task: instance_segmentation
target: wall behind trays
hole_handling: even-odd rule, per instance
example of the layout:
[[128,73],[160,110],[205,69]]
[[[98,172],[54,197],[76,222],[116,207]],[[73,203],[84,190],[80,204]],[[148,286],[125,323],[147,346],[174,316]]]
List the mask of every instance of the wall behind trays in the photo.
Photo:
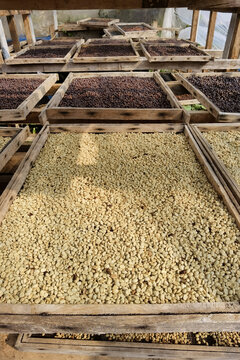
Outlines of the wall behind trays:
[[[231,18],[231,13],[218,13],[216,23],[214,36],[213,43],[213,48],[219,49],[223,49],[225,44],[227,33]],[[189,39],[190,35],[191,28],[190,28],[192,20],[192,11],[185,8],[177,8],[175,12],[175,16],[176,26],[182,27],[189,26],[180,31],[180,37],[185,39]],[[197,42],[204,46],[205,46],[208,26],[209,17],[210,11],[201,11],[200,13],[198,29],[197,36]]]

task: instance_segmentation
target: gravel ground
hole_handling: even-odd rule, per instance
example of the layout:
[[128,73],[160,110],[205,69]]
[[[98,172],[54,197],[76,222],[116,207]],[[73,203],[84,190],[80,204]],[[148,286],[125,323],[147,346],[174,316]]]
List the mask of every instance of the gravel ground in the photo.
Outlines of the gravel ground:
[[221,131],[217,132],[215,131],[203,132],[204,137],[208,140],[213,149],[229,171],[239,186],[240,184],[240,131]]
[[209,76],[199,77],[194,75],[188,78],[189,82],[193,84],[197,88],[205,94],[221,111],[226,112],[234,113],[235,112],[240,112],[240,77],[213,76]]
[[119,77],[84,78],[74,79],[71,83],[59,105],[61,107],[65,107],[110,108],[171,108],[171,105],[166,95],[153,78],[129,77],[125,77],[117,76]]
[[182,333],[156,333],[122,334],[101,334],[103,335],[85,334],[81,333],[77,334],[68,334],[58,333],[52,336],[56,338],[65,339],[92,340],[110,341],[131,342],[151,343],[168,344],[195,345],[218,346],[239,347],[240,345],[240,332],[208,332],[190,333],[184,332]]
[[11,303],[147,303],[164,303],[226,301],[239,300],[240,295],[239,286],[240,233],[233,219],[208,181],[183,134],[79,134],[61,133],[50,136],[28,177],[24,187],[11,207],[0,228],[1,249],[0,256],[0,301]]
[[0,153],[1,151],[6,144],[7,144],[10,139],[10,137],[8,137],[0,136]]
[[33,91],[37,89],[37,87],[45,80],[39,79],[14,79],[6,78],[4,79],[0,79],[0,109],[16,109]]

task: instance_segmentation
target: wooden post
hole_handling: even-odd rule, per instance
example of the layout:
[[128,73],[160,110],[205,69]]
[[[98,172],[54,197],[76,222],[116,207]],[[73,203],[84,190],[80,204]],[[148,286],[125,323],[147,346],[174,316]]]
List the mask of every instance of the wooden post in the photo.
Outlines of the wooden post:
[[208,27],[208,31],[207,35],[206,44],[205,48],[207,49],[211,49],[212,47],[213,40],[215,28],[216,20],[217,16],[217,12],[213,11],[211,11],[210,14]]
[[53,10],[53,15],[54,29],[56,32],[58,30],[58,26],[57,11],[55,10]]
[[25,32],[26,37],[28,44],[32,44],[34,41],[34,40],[32,36],[30,21],[29,16],[31,15],[27,14],[23,14],[22,17],[23,17],[23,21]]
[[198,10],[193,10],[192,23],[191,32],[190,41],[191,41],[195,42],[196,40],[197,30],[199,18],[200,11]]
[[34,45],[36,43],[36,39],[33,25],[31,14],[28,15],[29,20],[29,24],[32,38],[33,42]]
[[[234,49],[236,53],[237,52],[237,46],[239,49],[239,44],[238,47],[237,44],[239,36],[237,29],[239,26],[239,14],[234,13],[233,15],[232,13],[231,21],[229,27],[227,36],[223,53],[222,58],[224,59],[231,58]],[[239,50],[238,51],[238,57],[239,55]],[[231,50],[231,55],[230,52],[230,48]],[[235,42],[235,46],[233,46],[234,44]],[[235,33],[235,37],[234,35]]]
[[20,42],[18,36],[14,15],[9,15],[11,16],[7,16],[8,23],[11,36],[13,43],[13,47],[15,52],[17,52],[21,50],[21,47]]
[[240,54],[240,13],[234,15],[236,15],[236,20],[232,35],[232,39],[231,39],[229,52],[228,57],[230,59],[238,59]]
[[10,57],[9,49],[8,46],[4,30],[1,18],[0,21],[0,43],[2,51],[3,58],[6,59]]

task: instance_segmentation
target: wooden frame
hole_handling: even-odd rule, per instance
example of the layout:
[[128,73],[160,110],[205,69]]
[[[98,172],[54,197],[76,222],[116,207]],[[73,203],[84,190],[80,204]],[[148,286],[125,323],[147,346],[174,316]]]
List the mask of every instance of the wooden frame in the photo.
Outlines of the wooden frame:
[[90,18],[87,18],[80,20],[77,21],[77,24],[82,25],[89,28],[102,28],[102,29],[106,27],[106,26],[110,26],[114,24],[119,22],[119,19],[109,18],[94,18],[88,17]]
[[[185,88],[200,101],[202,105],[204,105],[207,109],[217,120],[217,121],[224,122],[230,122],[239,121],[240,119],[240,113],[236,113],[222,112],[202,91],[198,89],[192,84],[188,81],[188,77],[190,77],[194,74],[188,73],[190,74],[176,73],[176,77]],[[209,72],[205,73],[196,73],[193,75],[201,77],[212,76],[217,76],[236,77],[240,77],[240,73],[238,72],[227,72],[223,73],[217,72]]]
[[21,146],[25,141],[30,134],[30,131],[28,126],[25,127],[20,129],[19,128],[1,127],[0,128],[0,136],[7,137],[11,137],[11,138],[5,146],[1,149],[0,150],[0,172],[4,168],[7,163],[15,153]]
[[[167,62],[171,61],[178,62],[182,61],[187,62],[185,61],[194,62],[207,62],[211,59],[211,55],[210,55],[203,50],[199,48],[192,44],[176,44],[170,43],[168,44],[160,43],[156,45],[160,46],[164,46],[162,47],[168,46],[170,47],[175,46],[184,47],[189,47],[194,49],[198,51],[200,55],[180,55],[158,56],[154,56],[150,55],[150,54],[146,48],[145,45],[147,45],[148,41],[146,41],[140,40],[140,45],[143,52],[145,56],[148,60],[150,62]],[[151,41],[148,42],[151,43]]]
[[18,350],[26,352],[54,353],[63,354],[70,354],[90,356],[100,356],[119,357],[119,353],[123,358],[134,358],[173,359],[179,360],[180,358],[186,360],[195,358],[200,359],[204,358],[217,360],[222,359],[236,360],[239,359],[240,353],[240,348],[232,347],[212,346],[190,345],[180,345],[164,344],[150,343],[130,342],[106,341],[67,339],[48,338],[38,337],[31,337],[31,334],[20,334],[17,339],[14,347]]
[[43,46],[39,45],[36,47],[32,46],[28,46],[13,55],[9,58],[4,61],[8,65],[19,65],[36,64],[41,63],[39,64],[60,63],[67,63],[71,58],[78,48],[84,41],[85,40],[81,40],[77,42],[76,42],[64,57],[60,58],[56,57],[57,58],[18,58],[19,56],[23,54],[29,50],[36,48],[37,49],[47,49],[59,47],[61,48],[65,48],[67,47],[63,45]]
[[16,120],[25,120],[27,116],[35,106],[50,89],[54,83],[58,80],[58,74],[52,74],[50,75],[46,74],[10,74],[6,75],[0,75],[0,80],[1,78],[8,79],[43,79],[43,81],[19,106],[15,109],[0,109],[0,122],[6,122],[10,121],[13,122]]
[[[104,29],[103,30],[104,32],[107,37],[113,39],[124,39],[125,37],[124,35],[114,28],[112,27]],[[112,32],[117,32],[115,31],[119,32],[119,35],[112,35],[111,31]]]
[[[139,53],[136,49],[132,39],[126,39],[126,44],[127,45],[131,45],[133,51],[135,55],[123,56],[97,56],[81,57],[81,50],[83,47],[87,47],[91,44],[93,40],[89,39],[88,41],[79,47],[76,53],[73,58],[73,62],[76,63],[99,63],[104,62],[102,63],[109,62],[135,62],[139,61],[140,57]],[[99,39],[99,44],[93,44],[96,45],[101,46],[105,46],[104,42],[101,45],[102,39]],[[121,44],[120,46],[124,46],[125,44]],[[94,39],[95,43],[97,39]]]
[[[156,120],[164,122],[182,120],[183,111],[174,95],[157,72],[153,73],[147,72],[113,72],[109,73],[88,73],[78,74],[70,73],[62,85],[55,94],[41,114],[40,117],[40,121],[44,124],[47,120],[51,123],[59,123],[73,122],[81,120],[103,120],[109,122],[110,118],[111,121],[120,120],[126,121],[141,120],[147,121],[152,120]],[[154,78],[158,84],[165,93],[172,107],[168,109],[146,109],[124,108],[96,108],[58,107],[59,104],[72,81],[77,78],[87,78],[106,77],[111,77],[135,77]]]
[[[139,37],[147,37],[156,36],[156,35],[159,30],[146,23],[142,22],[130,23],[120,23],[120,22],[112,25],[113,27],[125,36],[134,38]],[[148,30],[136,31],[127,31],[123,30],[121,26],[126,26],[124,25],[140,26],[144,26],[148,28]]]
[[[117,333],[168,332],[185,331],[189,332],[206,331],[240,331],[240,302],[218,302],[216,303],[192,303],[170,304],[129,304],[125,305],[117,304],[83,304],[77,305],[55,304],[0,304],[0,332],[10,333],[23,332],[40,333],[69,332],[94,333],[92,334]],[[196,154],[209,180],[222,198],[229,210],[237,219],[240,215],[234,215],[232,203],[209,163],[207,162],[194,138],[188,125],[167,123],[161,124],[122,123],[114,124],[83,123],[79,125],[45,125],[35,138],[30,148],[0,198],[0,223],[25,181],[33,164],[47,139],[49,132],[55,133],[63,131],[86,132],[114,132],[118,131],[131,132],[184,132],[189,141],[190,146]]]
[[227,131],[233,130],[240,131],[240,123],[236,123],[226,124],[220,123],[222,124],[195,124],[191,126],[193,131],[195,135],[196,140],[202,148],[202,150],[205,154],[209,161],[211,161],[215,167],[215,172],[217,172],[219,177],[221,181],[224,186],[229,188],[229,190],[232,194],[233,201],[235,202],[235,205],[240,213],[240,187],[235,180],[228,169],[226,167],[220,157],[216,153],[213,148],[209,143],[202,133],[204,131]]

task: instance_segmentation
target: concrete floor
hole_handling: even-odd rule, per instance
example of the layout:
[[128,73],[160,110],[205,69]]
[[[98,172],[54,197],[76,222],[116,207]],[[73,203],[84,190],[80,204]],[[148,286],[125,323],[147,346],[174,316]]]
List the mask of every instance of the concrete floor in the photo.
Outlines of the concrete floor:
[[16,336],[14,335],[8,336],[0,333],[0,360],[104,360],[123,360],[126,358],[120,357],[116,357],[112,358],[108,357],[92,357],[84,356],[70,355],[48,354],[44,354],[25,352],[21,352],[14,349],[13,346],[16,340]]

